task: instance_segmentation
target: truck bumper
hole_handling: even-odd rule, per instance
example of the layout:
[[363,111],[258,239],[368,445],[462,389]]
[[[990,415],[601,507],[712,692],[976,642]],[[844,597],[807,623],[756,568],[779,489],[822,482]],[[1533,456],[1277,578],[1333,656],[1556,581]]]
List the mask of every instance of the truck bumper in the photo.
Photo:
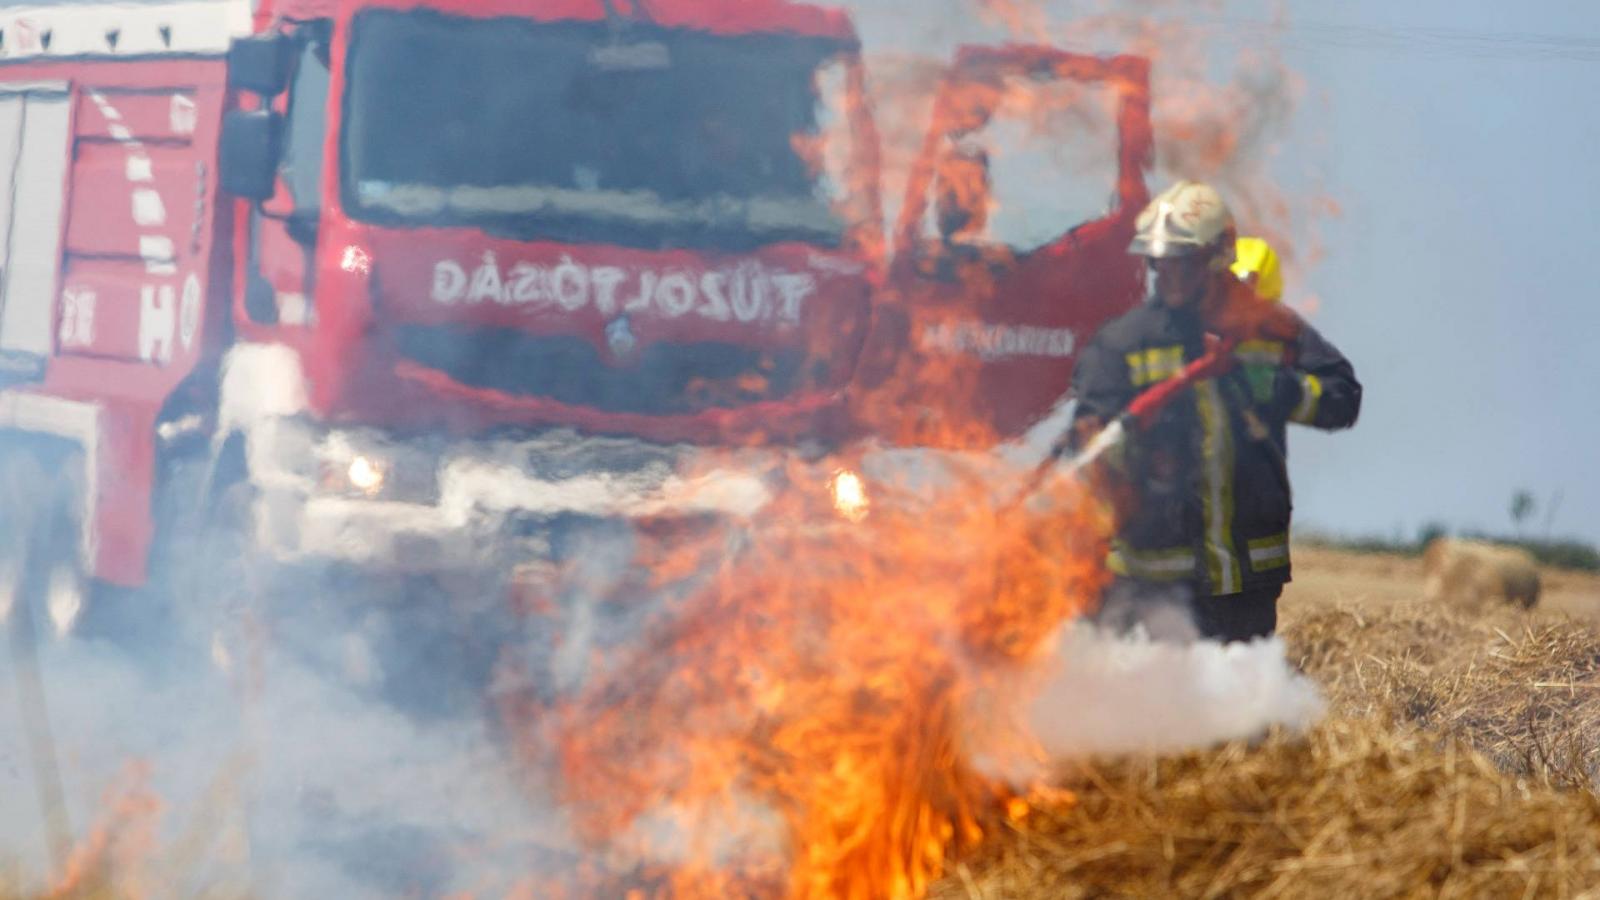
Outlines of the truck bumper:
[[538,434],[521,439],[444,442],[428,439],[403,441],[375,432],[321,428],[303,418],[284,418],[264,423],[248,436],[247,453],[251,480],[257,491],[255,526],[257,548],[280,562],[292,564],[340,563],[392,574],[507,571],[514,565],[554,558],[553,537],[576,522],[711,517],[750,518],[772,500],[771,474],[779,468],[777,455],[752,452],[717,453],[610,438],[587,438],[568,432]]

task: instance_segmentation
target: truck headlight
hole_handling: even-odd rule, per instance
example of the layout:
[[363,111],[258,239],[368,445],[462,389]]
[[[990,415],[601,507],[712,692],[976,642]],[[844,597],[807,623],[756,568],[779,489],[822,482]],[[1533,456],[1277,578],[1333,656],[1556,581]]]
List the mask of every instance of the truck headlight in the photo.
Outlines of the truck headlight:
[[350,462],[345,473],[347,481],[352,488],[371,497],[375,497],[382,493],[387,478],[384,463],[379,460],[363,455],[357,455]]
[[319,488],[321,492],[349,497],[415,503],[435,503],[438,498],[437,458],[430,453],[401,448],[363,448],[359,450],[342,447],[329,449],[323,456]]

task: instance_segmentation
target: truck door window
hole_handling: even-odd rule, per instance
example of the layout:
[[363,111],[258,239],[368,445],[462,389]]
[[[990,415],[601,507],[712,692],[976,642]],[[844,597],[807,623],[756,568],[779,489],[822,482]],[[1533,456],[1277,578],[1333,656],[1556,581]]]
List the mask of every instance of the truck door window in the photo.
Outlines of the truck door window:
[[303,324],[315,291],[315,267],[312,259],[320,213],[323,160],[327,105],[330,84],[328,47],[330,30],[325,20],[299,24],[292,34],[299,46],[294,76],[280,110],[286,114],[286,131],[279,169],[280,187],[274,199],[252,211],[245,308],[252,321],[268,323],[291,322]]
[[320,211],[322,166],[330,76],[326,32],[314,25],[305,25],[301,29],[307,36],[300,53],[289,95],[289,108],[281,174],[292,198],[294,215],[311,216]]
[[992,114],[979,123],[946,134],[937,153],[927,209],[920,229],[924,239],[943,243],[996,246],[1021,255],[1053,242],[1076,226],[1105,216],[1115,205],[1118,171],[1117,95],[1102,85],[1063,81],[1043,82],[1018,77],[1008,79]]

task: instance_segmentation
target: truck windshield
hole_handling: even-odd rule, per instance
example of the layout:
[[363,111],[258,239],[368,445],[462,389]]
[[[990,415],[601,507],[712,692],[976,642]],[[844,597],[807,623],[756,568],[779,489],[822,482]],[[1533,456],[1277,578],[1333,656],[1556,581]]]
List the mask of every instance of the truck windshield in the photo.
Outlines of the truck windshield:
[[342,197],[347,213],[367,221],[399,225],[469,226],[516,239],[607,243],[643,248],[744,249],[785,240],[837,246],[846,230],[837,209],[845,177],[829,169],[848,153],[824,144],[846,142],[841,99],[829,83],[850,49],[837,41],[773,34],[727,36],[659,28],[649,25],[461,18],[424,10],[369,10],[356,16],[349,50],[344,108]]

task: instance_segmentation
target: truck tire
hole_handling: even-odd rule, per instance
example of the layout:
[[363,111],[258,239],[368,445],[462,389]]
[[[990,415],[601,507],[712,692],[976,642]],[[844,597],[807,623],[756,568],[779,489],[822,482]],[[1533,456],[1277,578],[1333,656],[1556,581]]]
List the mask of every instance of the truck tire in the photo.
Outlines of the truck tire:
[[150,585],[145,598],[151,620],[159,620],[161,626],[148,643],[150,649],[183,671],[210,670],[231,674],[247,653],[257,599],[257,567],[250,524],[255,492],[247,480],[240,448],[231,444],[215,457],[208,453],[179,456],[163,461],[155,507],[158,536],[153,555]]
[[264,623],[260,615],[262,586],[251,526],[256,491],[247,481],[239,480],[216,486],[197,521],[192,544],[193,558],[179,562],[173,600],[176,615],[189,642],[202,650],[216,668],[228,675],[238,673],[243,665],[260,663]]
[[91,584],[82,561],[75,483],[72,478],[50,477],[42,460],[31,450],[19,449],[0,459],[0,553],[0,615],[17,627],[32,628],[36,637],[60,640],[76,634],[91,600]]

